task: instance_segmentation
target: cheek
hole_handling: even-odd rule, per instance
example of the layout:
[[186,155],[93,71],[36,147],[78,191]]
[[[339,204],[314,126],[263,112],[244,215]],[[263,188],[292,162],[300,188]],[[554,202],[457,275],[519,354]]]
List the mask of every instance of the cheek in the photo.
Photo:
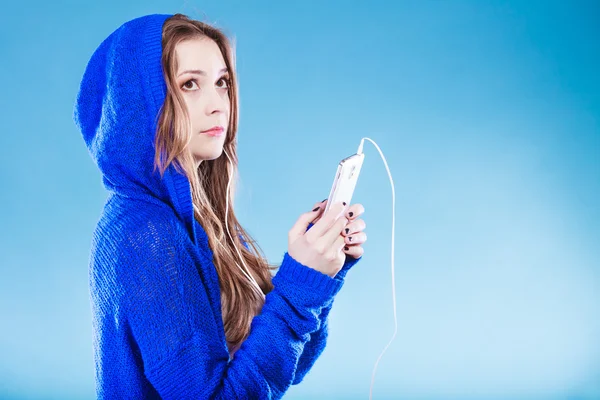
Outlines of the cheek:
[[228,93],[224,93],[222,97],[223,99],[226,104],[225,109],[226,107],[226,112],[229,114],[231,106],[230,98],[229,97]]
[[197,130],[205,127],[205,117],[202,112],[202,105],[197,99],[193,99],[186,100],[187,109],[190,121],[193,129]]

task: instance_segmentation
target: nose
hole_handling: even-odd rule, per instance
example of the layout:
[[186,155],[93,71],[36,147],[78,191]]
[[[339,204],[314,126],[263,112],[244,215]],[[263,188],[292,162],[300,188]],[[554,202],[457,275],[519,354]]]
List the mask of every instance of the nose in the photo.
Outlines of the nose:
[[225,113],[229,105],[229,100],[227,94],[217,89],[211,89],[213,90],[208,90],[206,104],[206,114],[209,115],[216,113]]

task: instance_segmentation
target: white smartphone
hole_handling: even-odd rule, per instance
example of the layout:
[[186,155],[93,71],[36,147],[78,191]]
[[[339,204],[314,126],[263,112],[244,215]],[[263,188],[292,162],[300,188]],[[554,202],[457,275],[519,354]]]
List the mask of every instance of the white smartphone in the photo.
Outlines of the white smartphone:
[[364,158],[364,153],[359,154],[354,154],[345,158],[339,162],[333,184],[330,192],[324,213],[326,213],[332,205],[338,202],[346,202],[347,205],[350,205],[354,190],[355,189]]

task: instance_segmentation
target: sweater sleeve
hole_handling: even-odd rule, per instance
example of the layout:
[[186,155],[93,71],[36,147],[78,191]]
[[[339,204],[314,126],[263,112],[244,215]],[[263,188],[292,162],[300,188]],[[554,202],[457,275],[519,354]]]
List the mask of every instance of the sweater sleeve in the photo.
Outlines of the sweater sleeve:
[[230,362],[218,317],[211,308],[209,292],[210,277],[206,270],[213,267],[206,264],[208,258],[195,258],[181,244],[185,240],[167,223],[141,230],[128,238],[129,247],[120,282],[127,320],[136,347],[142,358],[145,375],[163,399],[187,398],[212,399],[280,399],[293,382],[299,359],[311,334],[319,330],[321,310],[329,305],[342,286],[342,282],[301,264],[285,252],[281,266],[272,281],[274,288],[266,297],[262,310],[252,321],[250,333]]
[[[333,301],[330,304],[323,308],[319,316],[320,326],[318,330],[308,335],[308,340],[304,346],[303,351],[299,359],[297,367],[292,385],[300,384],[311,369],[326,347],[328,334],[328,315],[331,310]],[[357,259],[351,256],[346,256],[346,260],[342,268],[334,278],[343,284],[347,272],[362,259],[362,256]],[[249,250],[248,245],[240,235],[240,239],[243,245]],[[307,228],[307,232],[314,224],[310,223]]]
[[[314,365],[319,356],[323,353],[327,343],[328,331],[328,316],[331,310],[333,304],[333,300],[329,305],[323,308],[319,317],[321,322],[318,330],[310,334],[309,341],[305,344],[303,352],[299,360],[293,383],[293,385],[299,384]],[[347,272],[357,263],[362,259],[362,257],[356,258],[347,255],[346,260],[342,268],[334,278],[343,284]],[[307,232],[313,225],[312,223],[308,225]]]

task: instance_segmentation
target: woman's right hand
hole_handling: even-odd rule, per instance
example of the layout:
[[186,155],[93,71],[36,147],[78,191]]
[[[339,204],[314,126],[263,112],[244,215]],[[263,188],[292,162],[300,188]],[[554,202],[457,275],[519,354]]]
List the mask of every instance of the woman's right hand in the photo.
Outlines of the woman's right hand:
[[344,214],[348,206],[340,202],[332,205],[330,209],[307,231],[308,225],[323,213],[321,209],[302,214],[288,234],[288,254],[298,262],[333,278],[345,263],[346,255],[343,251],[345,240],[341,232],[349,221]]

